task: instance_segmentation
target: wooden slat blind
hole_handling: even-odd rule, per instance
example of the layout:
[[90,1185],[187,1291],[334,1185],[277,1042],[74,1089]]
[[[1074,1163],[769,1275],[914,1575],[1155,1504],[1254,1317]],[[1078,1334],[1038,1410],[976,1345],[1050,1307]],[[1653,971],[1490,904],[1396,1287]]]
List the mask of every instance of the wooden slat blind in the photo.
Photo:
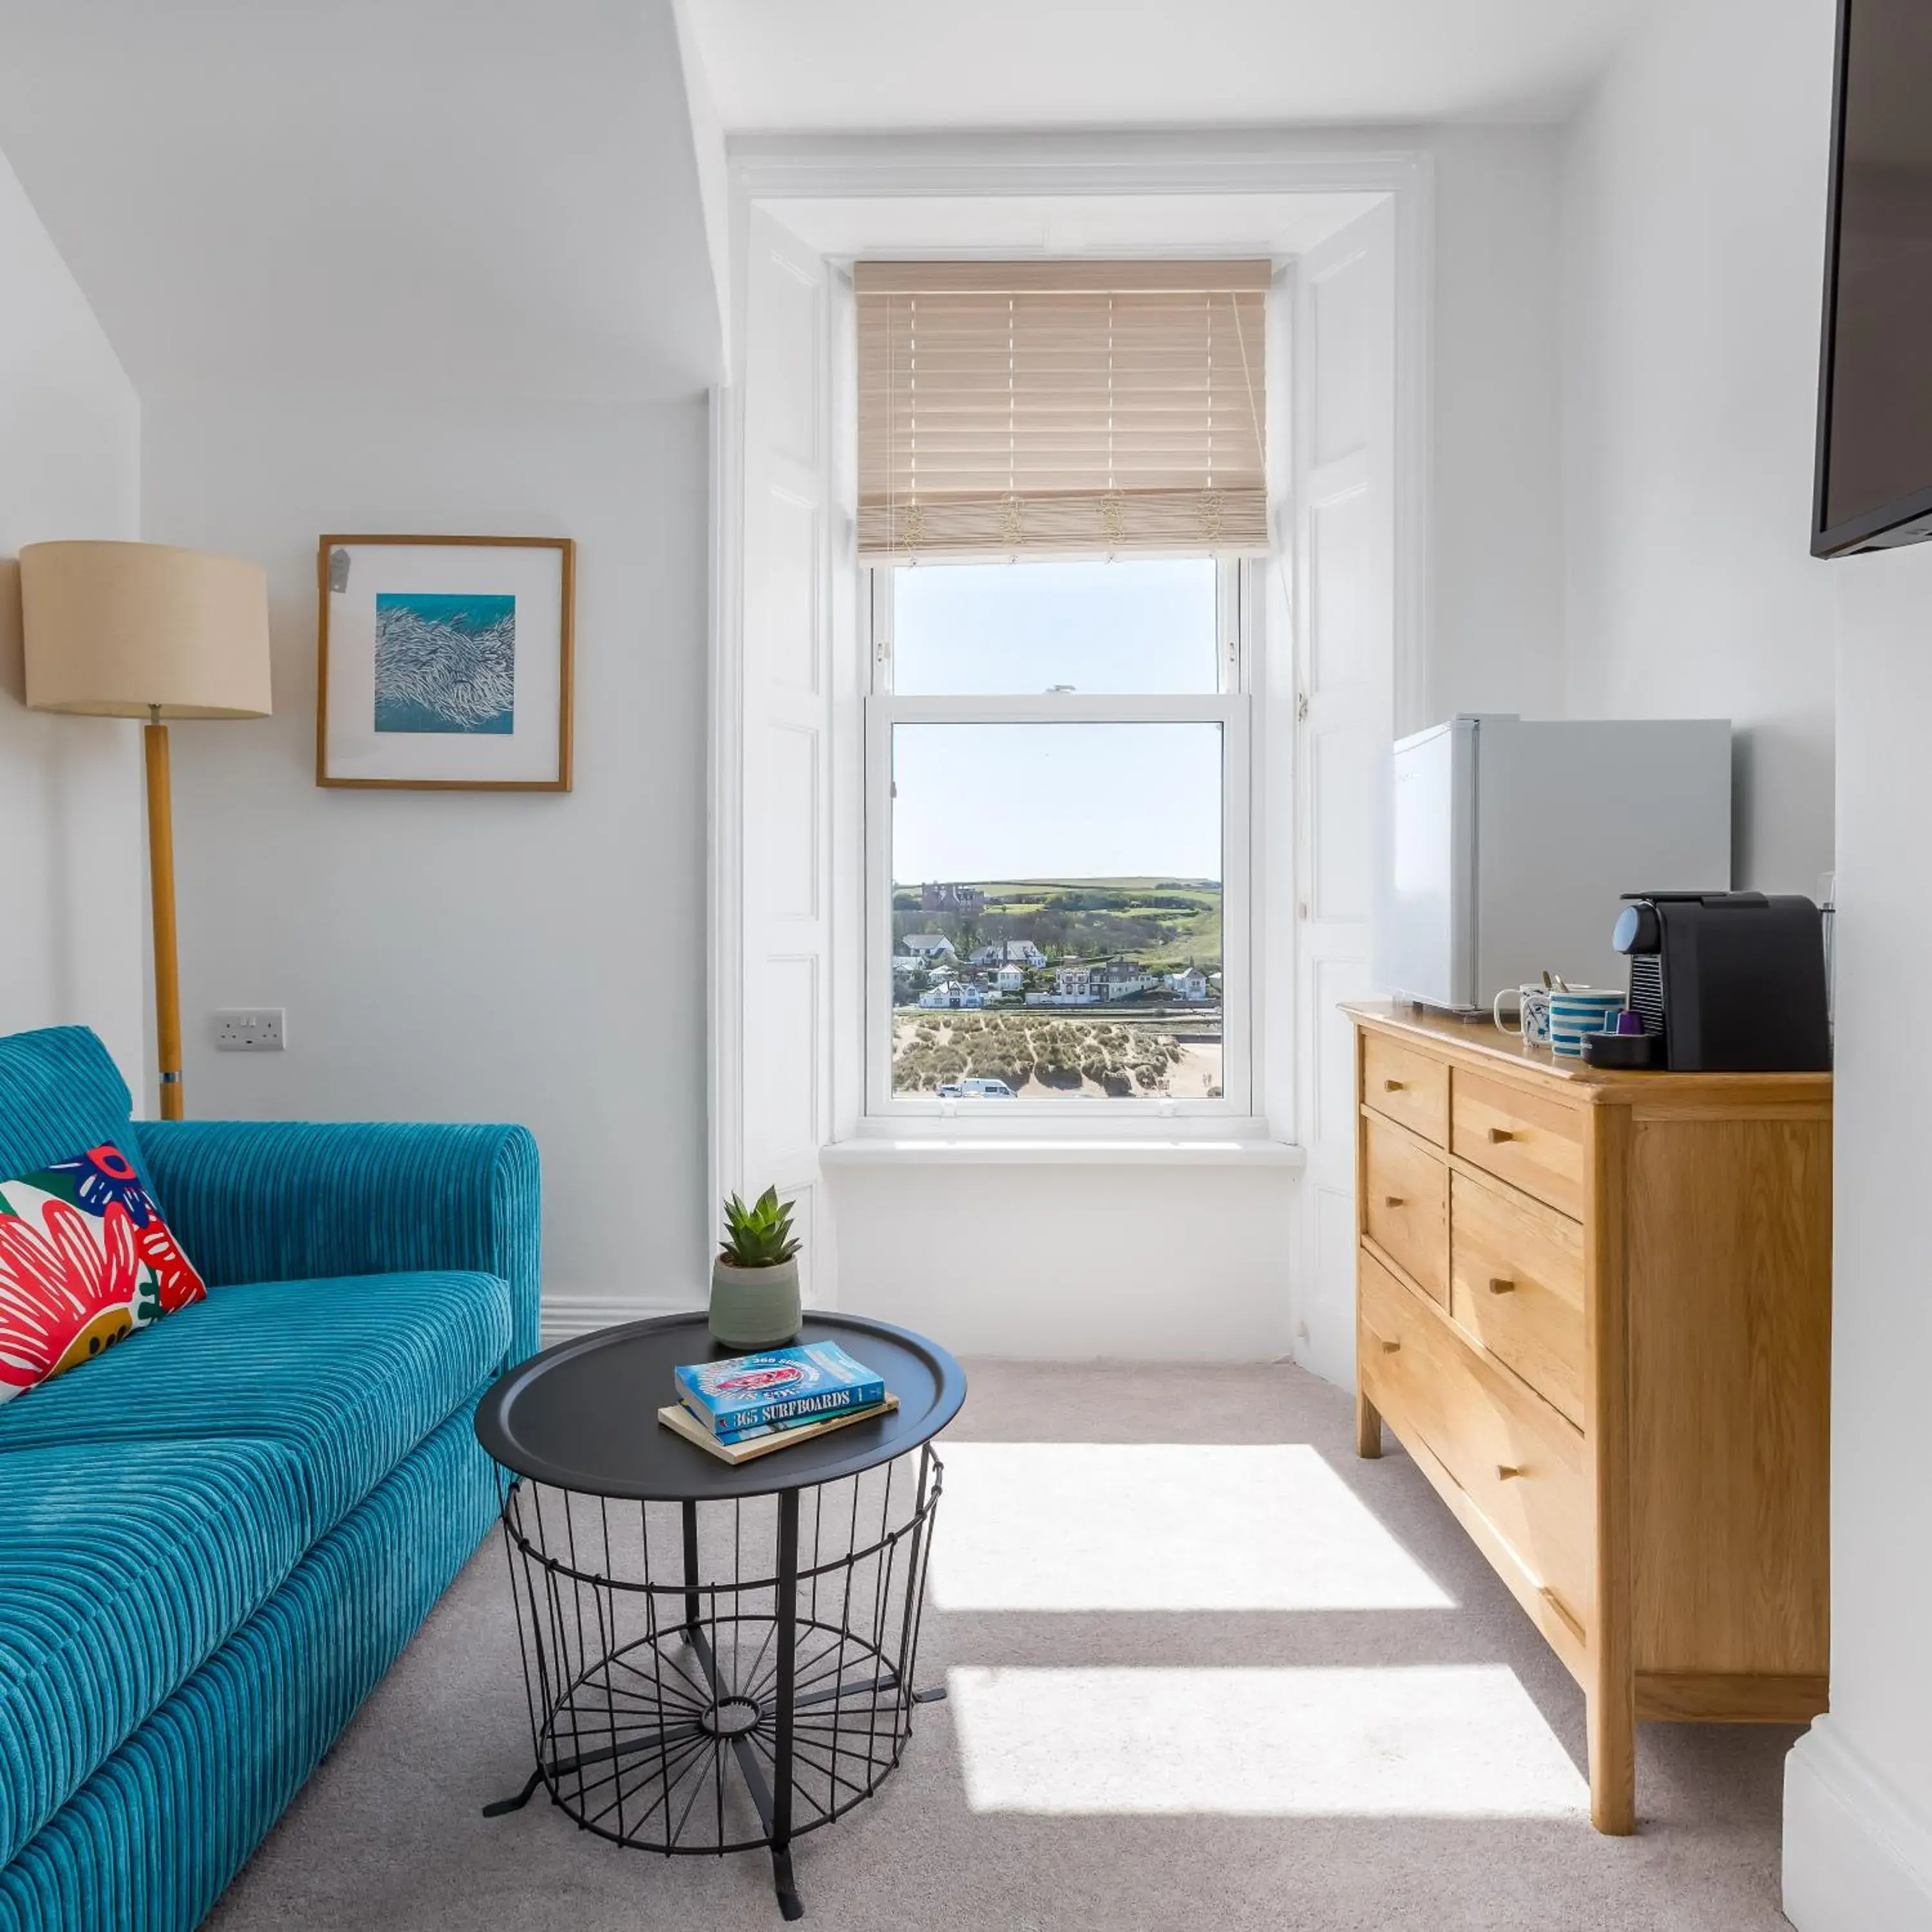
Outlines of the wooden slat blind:
[[858,263],[860,557],[868,563],[1054,554],[1221,554],[1265,551],[1268,545],[1264,478],[1264,308],[1270,270],[1267,262],[870,262]]

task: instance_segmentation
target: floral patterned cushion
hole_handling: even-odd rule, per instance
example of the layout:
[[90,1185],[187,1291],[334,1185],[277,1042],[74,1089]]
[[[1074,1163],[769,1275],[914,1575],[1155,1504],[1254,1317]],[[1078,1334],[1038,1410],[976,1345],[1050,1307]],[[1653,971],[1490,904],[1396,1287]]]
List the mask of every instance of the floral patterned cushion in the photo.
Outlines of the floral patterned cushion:
[[134,1330],[206,1296],[203,1282],[176,1240],[129,1159],[113,1145],[101,1145],[38,1172],[0,1182],[0,1404],[96,1355]]

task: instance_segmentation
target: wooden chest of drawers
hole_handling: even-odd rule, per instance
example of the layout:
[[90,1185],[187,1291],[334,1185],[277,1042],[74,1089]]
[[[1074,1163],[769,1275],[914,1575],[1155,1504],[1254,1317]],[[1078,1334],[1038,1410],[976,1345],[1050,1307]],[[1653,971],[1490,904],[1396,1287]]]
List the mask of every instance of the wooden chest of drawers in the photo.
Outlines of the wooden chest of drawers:
[[1829,1076],[1605,1073],[1522,1047],[1493,1028],[1382,1008],[1351,1009],[1358,1044],[1358,1416],[1360,1453],[1379,1454],[1383,1423],[1392,1428],[1587,1694],[1592,1818],[1607,1833],[1634,1828],[1634,1724],[1639,1719],[1804,1722],[1826,1708],[1828,1604],[1827,1516],[1831,1124]]

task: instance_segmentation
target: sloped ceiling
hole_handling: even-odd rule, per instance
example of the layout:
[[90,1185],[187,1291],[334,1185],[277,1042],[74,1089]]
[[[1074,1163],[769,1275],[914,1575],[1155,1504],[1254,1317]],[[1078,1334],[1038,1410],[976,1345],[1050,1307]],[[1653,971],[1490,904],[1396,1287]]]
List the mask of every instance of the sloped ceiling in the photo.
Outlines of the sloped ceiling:
[[716,378],[723,362],[719,315],[671,0],[0,0],[0,145],[143,394],[218,385],[631,399],[690,394]]
[[691,0],[692,16],[723,122],[731,132],[997,129],[1550,118],[1566,113],[1622,34],[1648,10],[1654,0]]

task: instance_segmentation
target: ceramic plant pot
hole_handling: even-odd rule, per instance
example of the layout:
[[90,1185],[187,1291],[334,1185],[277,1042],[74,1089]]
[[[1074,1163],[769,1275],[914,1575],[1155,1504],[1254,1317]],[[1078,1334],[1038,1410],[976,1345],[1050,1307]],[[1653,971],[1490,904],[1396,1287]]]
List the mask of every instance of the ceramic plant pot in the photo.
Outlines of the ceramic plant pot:
[[786,1346],[796,1340],[802,1324],[798,1260],[794,1258],[776,1265],[760,1268],[737,1267],[721,1260],[714,1260],[710,1306],[710,1329],[715,1340],[724,1347],[747,1352]]

